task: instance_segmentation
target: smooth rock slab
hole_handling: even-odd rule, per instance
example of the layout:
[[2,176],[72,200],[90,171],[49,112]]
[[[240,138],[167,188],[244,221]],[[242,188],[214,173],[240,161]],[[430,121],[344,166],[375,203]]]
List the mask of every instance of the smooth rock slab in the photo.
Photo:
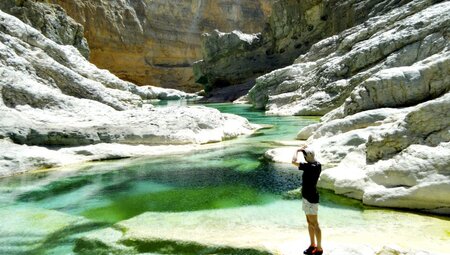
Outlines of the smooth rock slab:
[[[251,206],[238,208],[174,213],[160,213],[148,212],[116,224],[112,227],[92,232],[77,240],[75,251],[81,254],[103,253],[116,254],[146,254],[150,252],[168,254],[279,254],[290,255],[299,254],[308,244],[308,237],[306,223],[299,201],[279,201],[259,207]],[[445,251],[450,248],[441,237],[446,234],[441,231],[448,225],[448,221],[406,213],[402,213],[379,210],[369,210],[361,212],[357,210],[339,209],[323,206],[320,210],[322,231],[324,238],[324,244],[327,254],[353,254],[358,255],[393,254],[446,254]],[[420,251],[427,242],[432,242],[436,245],[430,253]],[[427,237],[419,236],[422,231],[430,233]]]
[[[170,107],[158,108],[148,104],[147,100],[156,99],[165,99],[196,98],[196,96],[171,89],[163,89],[150,86],[138,87],[134,84],[121,80],[106,70],[102,70],[90,63],[73,46],[61,45],[44,36],[41,32],[10,15],[0,11],[0,77],[0,139],[2,144],[0,160],[0,176],[9,175],[29,170],[51,167],[91,160],[119,158],[152,154],[153,148],[124,150],[122,153],[116,146],[88,148],[78,148],[82,146],[103,143],[109,143],[157,145],[174,145],[201,144],[218,142],[250,133],[256,128],[243,118],[235,115],[221,113],[215,109],[204,107]],[[72,147],[61,151],[60,147]]]

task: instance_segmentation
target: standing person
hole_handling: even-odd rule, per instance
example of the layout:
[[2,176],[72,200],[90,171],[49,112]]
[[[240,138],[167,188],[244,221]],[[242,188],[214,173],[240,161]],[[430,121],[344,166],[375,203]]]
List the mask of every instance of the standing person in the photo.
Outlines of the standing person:
[[[321,165],[315,158],[314,151],[305,145],[296,151],[292,159],[292,164],[296,165],[298,169],[303,171],[302,178],[302,207],[306,215],[310,240],[310,246],[302,253],[309,254],[320,255],[324,253],[321,244],[321,230],[318,221],[318,216],[319,195],[316,187],[321,171]],[[298,152],[302,152],[304,158],[306,162],[302,163],[297,162],[297,158]],[[317,239],[317,245],[315,244]]]

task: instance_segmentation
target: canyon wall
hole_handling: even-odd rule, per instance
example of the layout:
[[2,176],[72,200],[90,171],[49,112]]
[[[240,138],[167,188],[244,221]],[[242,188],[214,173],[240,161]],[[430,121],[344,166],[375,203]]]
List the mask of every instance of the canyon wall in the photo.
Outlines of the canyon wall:
[[[450,2],[444,1],[414,0],[370,18],[360,24],[317,42],[306,52],[298,57],[292,65],[275,70],[256,79],[256,84],[246,96],[254,106],[265,110],[266,114],[283,115],[324,115],[319,123],[300,130],[297,138],[305,141],[317,151],[318,158],[326,168],[320,177],[319,186],[362,201],[370,205],[417,209],[445,214],[450,214],[450,115]],[[266,155],[277,155],[272,152]]]
[[195,80],[204,85],[207,91],[209,91],[226,86],[235,85],[241,86],[245,83],[253,82],[255,78],[272,70],[292,64],[299,55],[306,52],[313,44],[322,39],[364,22],[369,18],[384,13],[410,1],[410,0],[397,1],[389,0],[349,0],[343,1],[331,0],[327,1],[319,0],[298,1],[294,0],[282,0],[274,2],[268,25],[263,32],[254,39],[248,40],[249,35],[235,36],[236,35],[213,32],[202,37],[203,60],[194,64]]
[[84,27],[68,16],[62,7],[58,5],[45,3],[39,1],[23,0],[19,1],[13,0],[2,0],[0,3],[0,10],[15,16],[27,24],[35,28],[47,37],[59,44],[66,45],[72,45],[76,47],[85,58],[89,59],[89,46],[85,37],[84,36]]
[[[199,106],[195,107],[179,107],[155,108],[147,100],[174,95],[175,90],[158,88],[150,86],[137,86],[133,83],[121,80],[107,70],[99,69],[80,54],[79,50],[71,45],[61,45],[15,17],[0,10],[0,176],[11,175],[30,170],[86,161],[154,154],[169,153],[173,151],[194,149],[190,147],[181,148],[173,145],[183,146],[217,142],[251,132],[254,127],[244,118],[228,114],[222,114],[217,110]],[[55,17],[43,20],[45,27],[50,27]],[[178,97],[186,97],[193,96],[182,92],[177,92]],[[53,11],[44,13],[51,16]],[[31,5],[25,8],[35,8]]]
[[51,2],[61,5],[68,13],[72,17],[85,27],[85,35],[89,43],[91,51],[91,62],[102,68],[108,69],[119,77],[140,85],[152,85],[170,88],[176,88],[191,92],[200,90],[201,86],[195,84],[192,71],[192,63],[201,58],[200,41],[200,34],[217,29],[228,32],[236,29],[251,33],[262,31],[271,9],[270,0],[220,0],[216,1],[194,0],[179,1],[153,0],[135,0],[129,1],[111,0],[51,0]]

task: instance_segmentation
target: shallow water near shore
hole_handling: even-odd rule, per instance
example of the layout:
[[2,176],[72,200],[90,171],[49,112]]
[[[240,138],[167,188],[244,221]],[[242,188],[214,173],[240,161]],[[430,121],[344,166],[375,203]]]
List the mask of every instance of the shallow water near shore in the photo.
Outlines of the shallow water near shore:
[[[0,227],[0,254],[71,254],[76,239],[91,231],[104,228],[147,212],[171,215],[189,215],[206,217],[214,212],[230,219],[242,217],[257,231],[259,226],[263,229],[271,227],[292,230],[302,247],[307,243],[306,226],[300,200],[283,200],[282,194],[301,185],[301,174],[290,165],[269,163],[262,159],[262,155],[266,150],[277,146],[278,141],[293,140],[300,127],[319,121],[317,117],[285,117],[267,116],[247,105],[219,104],[208,104],[223,112],[234,113],[248,118],[252,123],[273,125],[272,127],[259,130],[255,134],[224,142],[217,146],[182,154],[94,163],[76,167],[27,174],[0,179],[0,215],[3,221]],[[430,251],[429,245],[433,244],[432,251],[437,254],[450,254],[450,218],[364,206],[358,201],[335,195],[324,189],[321,194],[320,220],[323,230],[325,247],[350,242],[379,246],[395,244],[407,249],[422,249]]]

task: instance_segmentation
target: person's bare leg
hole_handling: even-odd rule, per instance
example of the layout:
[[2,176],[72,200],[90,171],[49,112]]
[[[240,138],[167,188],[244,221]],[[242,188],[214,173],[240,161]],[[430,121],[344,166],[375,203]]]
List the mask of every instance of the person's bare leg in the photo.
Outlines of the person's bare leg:
[[315,229],[313,223],[311,221],[310,216],[314,216],[312,215],[306,215],[308,225],[308,229],[310,240],[310,246],[314,246],[314,247],[316,246],[315,241]]
[[309,221],[313,227],[313,231],[315,236],[317,240],[317,248],[318,250],[322,250],[321,241],[321,230],[318,222],[318,218],[317,215],[307,215],[308,219],[308,223]]

